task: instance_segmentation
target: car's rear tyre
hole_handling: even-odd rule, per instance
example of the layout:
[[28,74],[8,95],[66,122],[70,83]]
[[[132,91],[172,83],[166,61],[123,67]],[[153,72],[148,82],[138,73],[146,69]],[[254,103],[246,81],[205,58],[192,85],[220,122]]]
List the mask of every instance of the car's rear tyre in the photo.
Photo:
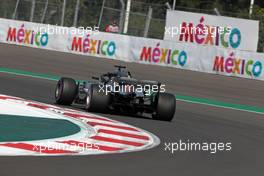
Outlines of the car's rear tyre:
[[106,92],[101,89],[100,88],[98,84],[92,84],[88,93],[87,92],[86,103],[85,109],[88,111],[93,112],[107,112],[109,109],[109,105],[111,101],[111,96],[110,94],[106,94]]
[[61,78],[58,82],[56,87],[55,94],[55,99],[57,104],[65,105],[69,105],[72,104],[77,94],[78,90],[78,86],[76,84],[75,80],[71,78]]
[[158,120],[167,121],[171,121],[173,119],[175,112],[176,104],[176,100],[174,95],[167,93],[159,93],[158,100],[157,98],[156,111],[154,115],[153,113],[153,119]]

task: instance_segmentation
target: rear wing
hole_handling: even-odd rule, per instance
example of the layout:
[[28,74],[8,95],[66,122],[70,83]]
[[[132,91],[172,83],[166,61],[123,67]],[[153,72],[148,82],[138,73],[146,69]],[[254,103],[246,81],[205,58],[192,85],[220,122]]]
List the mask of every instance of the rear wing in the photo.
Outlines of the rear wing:
[[145,86],[147,85],[152,86],[156,85],[158,86],[158,90],[157,94],[158,92],[159,94],[160,90],[161,83],[157,81],[147,80],[138,80],[133,78],[121,77],[116,80],[119,84],[130,85],[135,85],[133,86],[138,85]]
[[124,84],[137,85],[159,85],[160,83],[156,81],[146,80],[138,80],[133,78],[123,77],[119,77],[121,78],[118,78],[114,81],[116,81],[120,84]]

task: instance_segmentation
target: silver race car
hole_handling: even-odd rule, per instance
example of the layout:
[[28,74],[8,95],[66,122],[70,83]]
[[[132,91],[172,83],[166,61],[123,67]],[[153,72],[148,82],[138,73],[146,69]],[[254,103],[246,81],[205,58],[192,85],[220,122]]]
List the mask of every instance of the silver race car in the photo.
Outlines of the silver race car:
[[118,69],[116,71],[103,74],[99,77],[91,77],[96,81],[83,81],[85,82],[76,81],[71,78],[62,78],[58,81],[55,92],[56,103],[63,105],[70,105],[74,103],[83,105],[87,111],[98,112],[105,112],[110,111],[133,114],[133,115],[146,113],[151,114],[153,119],[167,121],[171,121],[174,116],[176,105],[175,95],[169,93],[165,93],[165,89],[162,84],[156,81],[143,80],[139,80],[132,78],[131,73],[123,66],[114,66]]

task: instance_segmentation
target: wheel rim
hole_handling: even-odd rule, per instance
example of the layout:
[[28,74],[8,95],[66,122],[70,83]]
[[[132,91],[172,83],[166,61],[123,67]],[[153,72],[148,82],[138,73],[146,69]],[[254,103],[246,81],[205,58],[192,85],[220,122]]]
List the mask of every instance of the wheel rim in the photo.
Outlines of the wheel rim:
[[57,101],[60,97],[61,93],[61,86],[60,81],[57,85],[55,93],[55,97]]
[[86,99],[86,110],[88,110],[90,108],[91,98],[90,94],[88,92]]

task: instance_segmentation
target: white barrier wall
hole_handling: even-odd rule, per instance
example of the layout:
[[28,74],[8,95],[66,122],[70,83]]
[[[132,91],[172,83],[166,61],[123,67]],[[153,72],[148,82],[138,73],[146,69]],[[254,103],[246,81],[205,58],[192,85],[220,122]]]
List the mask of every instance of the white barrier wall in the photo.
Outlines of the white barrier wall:
[[177,42],[189,43],[193,43],[199,45],[214,46],[229,49],[235,49],[251,51],[257,51],[258,40],[259,32],[259,21],[220,16],[197,13],[188,12],[173,10],[167,10],[166,21],[166,26],[165,30],[164,39]]
[[[146,64],[165,66],[195,71],[239,77],[260,80],[264,80],[263,66],[264,62],[264,54],[231,49],[227,49],[209,46],[200,46],[195,44],[183,43],[153,39],[142,38],[101,32],[97,34],[77,34],[73,33],[63,34],[52,34],[39,31],[41,27],[48,27],[47,25],[32,23],[28,22],[0,19],[0,42],[4,43],[21,45],[26,46],[45,49],[98,57]],[[56,27],[59,29],[70,29],[68,28]]]
[[68,38],[67,45],[67,51],[72,53],[98,57],[114,59],[126,61],[131,61],[131,59],[129,55],[130,46],[130,42],[131,38],[128,36],[101,32],[97,34],[72,35],[71,34]]
[[[41,48],[45,49],[63,51],[67,51],[67,35],[50,35],[47,33],[41,33],[39,29],[47,27],[47,25],[20,21],[11,20],[3,19],[0,18],[0,42],[19,45],[32,47],[37,48]],[[62,29],[64,28],[62,27],[57,27]]]
[[230,50],[213,47],[205,46],[200,46],[188,44],[184,44],[159,40],[137,38],[133,36],[131,44],[132,49],[130,50],[133,61],[143,63],[157,65],[170,66],[172,67],[190,70],[224,75],[231,76],[247,78],[252,79],[264,80],[264,72],[263,68],[264,60],[264,54],[228,49]]

